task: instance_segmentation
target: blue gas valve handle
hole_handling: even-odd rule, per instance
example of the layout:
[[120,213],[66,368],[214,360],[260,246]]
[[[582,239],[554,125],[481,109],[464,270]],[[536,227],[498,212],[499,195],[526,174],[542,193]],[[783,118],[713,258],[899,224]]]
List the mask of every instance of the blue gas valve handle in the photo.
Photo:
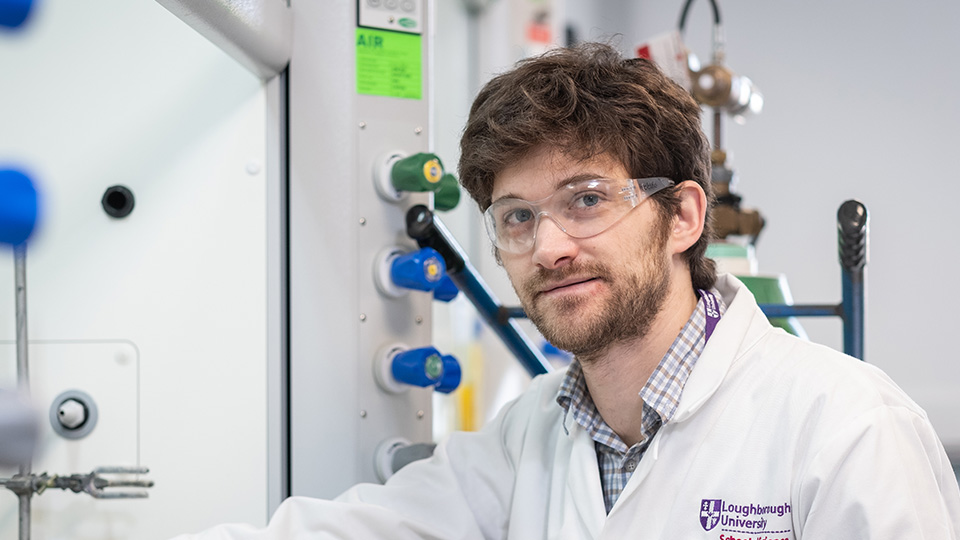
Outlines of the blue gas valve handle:
[[412,349],[396,353],[391,360],[391,373],[397,381],[407,384],[420,387],[434,387],[441,383],[444,373],[444,362],[441,354],[434,347],[421,347],[423,348]]
[[450,302],[459,295],[459,289],[450,276],[445,274],[433,292],[434,299],[443,302]]
[[19,245],[26,241],[34,229],[37,220],[38,208],[38,195],[33,183],[27,175],[20,171],[13,169],[0,169],[0,243]]
[[390,273],[393,283],[400,287],[424,291],[431,291],[437,288],[446,274],[446,266],[442,256],[432,248],[422,248],[422,249],[402,255],[394,259],[391,265]]
[[462,371],[458,361],[453,355],[443,355],[442,358],[444,370],[440,383],[436,387],[436,391],[447,394],[455,390],[460,384],[462,377]]
[[30,13],[33,2],[33,0],[0,0],[0,26],[12,28],[17,28],[26,21]]

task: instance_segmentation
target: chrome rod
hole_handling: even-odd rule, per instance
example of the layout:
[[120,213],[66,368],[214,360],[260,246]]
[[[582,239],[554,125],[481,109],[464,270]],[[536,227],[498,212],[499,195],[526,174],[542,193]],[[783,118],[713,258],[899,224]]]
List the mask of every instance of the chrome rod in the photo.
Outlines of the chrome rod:
[[[26,289],[26,242],[14,246],[16,296],[15,294],[17,368],[18,386],[20,393],[24,396],[30,395],[29,381],[27,328]],[[31,525],[31,502],[32,492],[22,492],[18,494],[19,504],[19,540],[29,540]],[[27,460],[19,469],[20,475],[27,477],[31,474],[31,460]]]
[[18,385],[20,392],[25,395],[29,394],[29,376],[27,346],[27,319],[26,296],[26,244],[22,243],[14,248],[16,295],[15,299],[16,313],[16,345]]

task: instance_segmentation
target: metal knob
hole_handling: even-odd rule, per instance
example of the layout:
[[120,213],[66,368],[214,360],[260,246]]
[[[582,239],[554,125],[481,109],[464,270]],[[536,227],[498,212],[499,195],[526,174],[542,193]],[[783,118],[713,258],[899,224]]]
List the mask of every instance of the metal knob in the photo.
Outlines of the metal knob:
[[87,411],[83,404],[74,399],[69,399],[60,404],[58,411],[58,419],[61,425],[69,429],[75,429],[83,425],[87,419]]
[[855,200],[848,200],[842,204],[838,211],[837,218],[839,253],[841,265],[845,270],[854,271],[861,269],[865,266],[867,257],[867,240],[868,214],[866,207],[860,202]]

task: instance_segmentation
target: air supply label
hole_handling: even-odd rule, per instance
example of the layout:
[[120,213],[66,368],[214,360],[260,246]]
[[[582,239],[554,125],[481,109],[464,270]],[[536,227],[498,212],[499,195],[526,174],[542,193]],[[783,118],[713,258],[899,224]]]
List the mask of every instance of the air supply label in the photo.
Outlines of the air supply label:
[[413,99],[422,99],[422,60],[420,35],[376,30],[365,28],[356,28],[356,75],[357,93],[361,94]]

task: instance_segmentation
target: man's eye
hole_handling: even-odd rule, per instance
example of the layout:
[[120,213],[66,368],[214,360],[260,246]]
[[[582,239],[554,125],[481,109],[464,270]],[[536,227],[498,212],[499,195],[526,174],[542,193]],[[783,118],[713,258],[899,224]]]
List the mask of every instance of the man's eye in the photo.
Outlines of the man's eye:
[[507,225],[518,225],[533,219],[533,212],[528,209],[515,209],[504,213],[503,222]]
[[583,208],[588,208],[595,207],[603,202],[602,197],[596,193],[586,193],[577,196],[573,201],[573,207],[582,209]]

